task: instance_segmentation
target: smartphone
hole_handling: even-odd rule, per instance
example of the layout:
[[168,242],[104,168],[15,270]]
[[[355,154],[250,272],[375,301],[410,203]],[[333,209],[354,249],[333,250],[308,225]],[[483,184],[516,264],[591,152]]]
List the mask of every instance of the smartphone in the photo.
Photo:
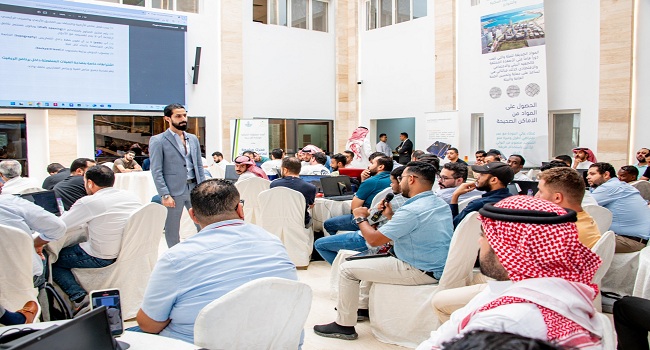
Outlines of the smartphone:
[[114,336],[118,336],[124,333],[124,329],[121,306],[120,293],[118,289],[108,289],[104,290],[96,290],[90,292],[90,300],[91,310],[103,306],[107,306],[107,311],[111,333]]

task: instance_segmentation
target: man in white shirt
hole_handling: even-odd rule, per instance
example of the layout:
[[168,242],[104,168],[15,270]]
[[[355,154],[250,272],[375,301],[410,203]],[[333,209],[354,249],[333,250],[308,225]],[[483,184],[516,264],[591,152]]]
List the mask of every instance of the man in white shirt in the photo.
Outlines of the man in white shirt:
[[0,163],[0,176],[4,182],[3,194],[19,194],[28,189],[35,188],[40,188],[40,185],[31,179],[20,176],[22,172],[22,166],[17,160],[5,160]]
[[[440,172],[439,181],[438,180],[439,189],[434,193],[439,197],[449,204],[451,203],[452,196],[457,187],[466,182],[468,177],[468,167],[462,163],[458,162],[450,162],[445,164]],[[480,197],[485,192],[474,189],[461,195],[458,200],[461,202],[470,198]]]
[[522,155],[514,154],[508,158],[507,163],[512,169],[514,173],[514,181],[530,181],[532,180],[522,173],[521,172],[525,164],[525,160]]
[[376,145],[376,152],[380,152],[384,154],[389,157],[392,157],[392,150],[388,144],[387,143],[387,134],[383,133],[379,135],[379,140],[380,140]]
[[101,268],[114,263],[120,251],[124,228],[130,215],[143,206],[136,197],[130,193],[112,187],[116,177],[110,168],[101,165],[89,168],[84,175],[84,183],[88,196],[79,199],[61,218],[67,226],[69,232],[83,229],[88,231],[88,241],[63,248],[58,255],[58,260],[52,265],[53,279],[70,298],[76,310],[83,308],[87,303],[87,292],[79,285],[71,271],[72,268]]
[[317,152],[312,154],[308,165],[303,165],[301,168],[300,175],[329,175],[330,171],[325,167],[327,160],[327,156],[321,152]]
[[212,153],[212,156],[214,163],[215,164],[219,166],[225,170],[225,169],[227,165],[229,165],[233,164],[224,159],[223,154],[220,152],[217,151]]
[[280,148],[275,148],[270,152],[271,160],[266,162],[262,163],[261,167],[267,175],[278,175],[278,171],[282,168],[282,160],[284,156],[284,151]]
[[268,180],[268,177],[264,171],[260,168],[256,166],[254,160],[248,156],[242,155],[235,158],[235,170],[239,177],[237,181],[242,181],[256,176],[264,179]]
[[592,164],[598,162],[593,152],[588,148],[576,148],[572,150],[575,155],[574,161],[572,167],[575,169],[589,169]]

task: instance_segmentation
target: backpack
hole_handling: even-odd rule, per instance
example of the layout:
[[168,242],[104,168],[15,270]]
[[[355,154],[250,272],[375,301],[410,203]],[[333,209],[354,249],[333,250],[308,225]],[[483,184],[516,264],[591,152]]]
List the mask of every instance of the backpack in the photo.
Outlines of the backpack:
[[51,321],[72,319],[73,317],[72,309],[68,303],[55,288],[53,284],[49,282],[46,282],[43,288],[39,292],[39,301],[42,307],[42,315],[43,321]]

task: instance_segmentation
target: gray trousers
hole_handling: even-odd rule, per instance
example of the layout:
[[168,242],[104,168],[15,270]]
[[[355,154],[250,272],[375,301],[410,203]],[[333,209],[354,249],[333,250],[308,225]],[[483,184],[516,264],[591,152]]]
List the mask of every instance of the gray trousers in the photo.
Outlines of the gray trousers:
[[[184,207],[188,209],[191,208],[190,197],[190,192],[196,185],[194,182],[186,185],[185,191],[182,195],[172,196],[175,202],[175,207],[173,208],[167,207],[168,212],[165,224],[165,236],[168,247],[170,248],[180,242],[180,223],[183,210]],[[197,225],[197,230],[201,230],[200,229]]]

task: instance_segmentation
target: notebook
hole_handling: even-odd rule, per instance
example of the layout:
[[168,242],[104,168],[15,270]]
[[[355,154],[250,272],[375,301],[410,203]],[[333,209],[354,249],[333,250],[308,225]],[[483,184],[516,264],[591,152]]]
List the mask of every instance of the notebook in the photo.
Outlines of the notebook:
[[36,192],[25,194],[19,195],[20,197],[29,201],[43,208],[47,211],[57,216],[61,216],[57,202],[55,192],[52,190],[47,190],[45,191]]
[[352,190],[352,186],[349,177],[345,176],[336,176],[334,177],[322,177],[320,180],[323,191],[323,197],[327,199],[340,201],[343,200],[349,200],[354,197],[354,193]]

